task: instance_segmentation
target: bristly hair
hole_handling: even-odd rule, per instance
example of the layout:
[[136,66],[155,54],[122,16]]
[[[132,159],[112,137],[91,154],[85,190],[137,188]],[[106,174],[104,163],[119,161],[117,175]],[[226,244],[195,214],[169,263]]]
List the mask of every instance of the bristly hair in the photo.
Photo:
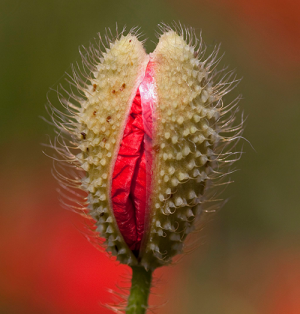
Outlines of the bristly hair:
[[[184,253],[188,253],[199,245],[199,232],[202,231],[207,222],[212,218],[211,214],[216,213],[228,201],[219,197],[229,184],[233,182],[229,176],[238,169],[233,168],[234,163],[240,159],[243,153],[243,149],[238,147],[239,142],[242,138],[247,141],[243,136],[245,118],[242,111],[240,115],[240,121],[237,122],[239,110],[239,102],[242,98],[241,94],[225,106],[223,97],[234,89],[239,83],[241,79],[237,79],[237,76],[234,70],[227,71],[228,67],[217,68],[224,55],[219,56],[220,44],[216,45],[211,53],[207,56],[207,46],[203,43],[201,32],[197,38],[195,28],[183,26],[180,22],[174,22],[172,26],[162,23],[158,25],[159,31],[155,34],[159,39],[165,32],[175,31],[178,35],[182,37],[187,44],[194,49],[194,54],[199,61],[199,68],[204,69],[206,74],[202,86],[212,90],[211,106],[219,111],[219,115],[214,124],[214,128],[218,135],[218,140],[214,148],[210,150],[209,169],[203,198],[201,200],[202,214],[199,218],[194,216],[190,217],[190,221],[195,220],[193,230],[185,241]],[[182,257],[177,257],[176,262],[180,261]]]
[[[71,74],[66,73],[65,84],[60,83],[56,89],[51,89],[47,96],[48,103],[46,108],[50,118],[49,123],[55,127],[55,136],[47,146],[53,149],[54,153],[51,157],[53,161],[53,175],[57,180],[60,187],[59,191],[61,202],[63,206],[76,212],[93,222],[94,218],[90,216],[87,207],[89,203],[86,187],[85,169],[79,158],[81,141],[87,135],[83,132],[78,133],[80,123],[78,116],[83,109],[84,103],[92,94],[99,65],[103,62],[103,58],[113,43],[123,37],[126,31],[125,27],[119,32],[117,27],[114,35],[110,29],[106,29],[103,38],[100,34],[88,48],[82,46],[79,50],[81,61],[71,66]],[[199,69],[204,70],[205,75],[202,82],[202,87],[210,91],[210,106],[217,110],[219,114],[216,118],[213,126],[216,131],[217,140],[214,149],[209,149],[209,164],[204,196],[201,200],[202,212],[211,213],[219,209],[225,201],[219,198],[221,191],[220,186],[226,187],[232,181],[226,178],[236,170],[231,166],[241,158],[242,150],[237,149],[239,141],[242,137],[244,121],[243,113],[241,113],[241,121],[236,124],[237,114],[239,110],[240,95],[230,103],[224,106],[223,97],[235,88],[240,80],[236,78],[235,71],[227,71],[227,67],[216,70],[222,58],[219,54],[220,45],[216,45],[211,53],[206,57],[207,48],[202,40],[201,34],[197,37],[194,29],[185,27],[178,23],[174,23],[172,27],[165,24],[159,24],[158,37],[167,32],[174,31],[185,40],[188,45],[194,49],[194,56],[199,62]],[[139,28],[132,28],[128,33],[139,38],[141,34]],[[89,236],[98,238],[98,233],[94,233],[94,228],[88,224],[88,228],[91,232]],[[200,228],[202,228],[201,220],[198,219]],[[53,92],[56,100],[51,99]],[[191,216],[190,221],[194,220],[195,216]]]
[[[49,144],[42,144],[46,147],[51,148],[53,152],[51,155],[44,153],[53,160],[52,174],[57,181],[59,185],[58,191],[62,207],[66,209],[71,210],[79,214],[88,220],[94,220],[88,213],[88,194],[83,188],[85,176],[85,172],[82,168],[77,156],[80,151],[78,147],[80,144],[78,137],[78,124],[77,117],[81,110],[82,104],[90,95],[98,65],[102,62],[103,56],[109,48],[110,44],[121,38],[126,33],[126,26],[120,32],[116,24],[115,35],[109,28],[105,30],[104,37],[98,32],[98,36],[87,48],[83,46],[79,47],[80,61],[71,65],[71,74],[65,73],[64,81],[60,83],[55,89],[51,87],[47,95],[47,102],[46,109],[50,120],[43,118],[50,125],[54,126],[55,134],[54,138],[49,140]],[[90,224],[86,221],[87,238],[93,242],[98,249],[102,248],[103,240],[99,239],[99,234],[95,232],[94,223]],[[129,33],[140,38],[139,28],[131,28]],[[84,137],[84,133],[79,135]],[[54,96],[54,100],[50,98]]]

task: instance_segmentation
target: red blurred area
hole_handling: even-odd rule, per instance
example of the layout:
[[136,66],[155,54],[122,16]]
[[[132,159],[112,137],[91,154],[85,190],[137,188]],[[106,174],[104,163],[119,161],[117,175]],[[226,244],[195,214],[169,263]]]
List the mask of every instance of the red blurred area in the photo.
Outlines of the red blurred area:
[[295,253],[294,251],[283,250],[282,252],[278,252],[278,255],[274,256],[274,264],[268,291],[265,297],[265,309],[264,313],[269,314],[299,314],[300,312],[300,255]]
[[[209,8],[223,20],[228,24],[228,38],[235,35],[235,41],[239,41],[240,45],[236,49],[236,58],[241,58],[244,62],[245,58],[250,58],[247,63],[256,65],[266,69],[278,78],[284,79],[283,75],[298,75],[300,68],[300,21],[299,17],[300,7],[300,1],[292,0],[279,0],[275,1],[269,0],[256,0],[250,1],[228,0],[216,0],[208,1],[188,0],[187,4],[190,4],[189,12],[201,12],[201,10]],[[182,12],[182,5],[177,8]],[[202,28],[200,21],[198,27]],[[230,31],[233,26],[235,31]]]
[[[33,191],[23,187],[23,192],[19,192],[15,201],[11,201],[10,205],[21,206],[22,208],[1,218],[0,235],[0,248],[2,257],[0,261],[0,293],[1,297],[0,302],[5,305],[9,313],[67,313],[112,313],[100,305],[113,302],[112,296],[108,289],[114,289],[124,273],[131,274],[126,266],[119,265],[106,255],[95,248],[80,231],[84,230],[83,218],[60,208],[58,203],[54,185],[38,181],[40,186]],[[2,198],[2,204],[7,200]]]
[[229,6],[234,15],[250,24],[252,29],[257,32],[257,36],[263,38],[268,46],[272,46],[275,48],[268,50],[269,58],[273,56],[277,58],[278,66],[280,67],[284,64],[290,67],[296,64],[300,65],[300,21],[299,17],[300,7],[300,1],[290,0],[276,0],[278,1],[266,0],[262,1],[258,0],[249,1],[227,0],[222,0],[217,3],[222,2]]

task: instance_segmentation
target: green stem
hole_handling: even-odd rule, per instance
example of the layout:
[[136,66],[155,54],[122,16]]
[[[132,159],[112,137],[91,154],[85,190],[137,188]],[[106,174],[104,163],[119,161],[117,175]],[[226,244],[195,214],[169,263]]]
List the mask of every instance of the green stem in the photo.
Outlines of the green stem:
[[136,266],[132,266],[132,284],[128,301],[128,304],[126,310],[126,314],[142,314],[146,313],[148,306],[148,299],[150,291],[152,276],[152,271],[146,271],[144,267]]

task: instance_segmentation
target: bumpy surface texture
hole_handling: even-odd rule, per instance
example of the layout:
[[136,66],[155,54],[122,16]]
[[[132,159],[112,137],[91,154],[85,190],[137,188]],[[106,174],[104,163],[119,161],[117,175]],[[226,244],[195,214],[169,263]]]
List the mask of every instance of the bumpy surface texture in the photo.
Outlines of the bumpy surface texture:
[[83,185],[89,192],[89,207],[91,216],[96,220],[97,229],[106,239],[108,248],[113,254],[118,255],[121,261],[127,263],[134,263],[134,259],[130,250],[124,241],[118,229],[111,204],[110,196],[111,180],[115,163],[129,113],[134,98],[147,64],[147,57],[141,44],[135,36],[128,35],[113,43],[103,56],[102,62],[98,65],[94,80],[87,93],[87,100],[82,105],[82,109],[77,118],[79,125],[78,133],[82,135],[79,147],[83,152],[78,156],[82,167],[87,173],[87,177],[83,180]]
[[[107,250],[116,256],[118,260],[131,266],[140,265],[147,269],[153,269],[170,263],[175,255],[182,252],[185,239],[191,232],[202,213],[208,210],[207,203],[211,201],[209,194],[213,183],[222,184],[225,173],[221,166],[229,166],[240,157],[232,150],[241,136],[243,123],[233,127],[239,98],[225,107],[221,98],[233,88],[232,72],[218,74],[214,69],[218,62],[217,49],[204,61],[205,50],[201,42],[194,35],[192,31],[184,36],[184,30],[175,31],[165,26],[155,51],[147,56],[141,43],[134,34],[121,35],[111,42],[105,52],[91,46],[82,57],[83,66],[90,74],[83,72],[81,76],[75,71],[71,84],[78,89],[80,96],[62,89],[58,96],[67,113],[60,112],[50,104],[52,118],[59,130],[56,142],[52,145],[68,165],[72,165],[84,172],[83,179],[78,175],[68,178],[57,172],[57,176],[65,190],[75,196],[72,207],[95,220],[96,230],[105,240]],[[78,208],[78,195],[72,191],[71,187],[82,188],[89,193],[83,201],[82,207]],[[66,134],[70,138],[68,147],[62,134]],[[81,152],[74,153],[71,147]],[[219,75],[217,83],[212,82]]]
[[157,87],[157,94],[156,117],[153,142],[155,148],[153,170],[153,191],[150,211],[151,215],[151,227],[148,241],[141,263],[147,268],[153,265],[162,265],[170,262],[171,257],[181,252],[184,239],[191,231],[195,217],[200,215],[205,185],[210,169],[211,152],[218,139],[218,134],[212,127],[219,115],[218,110],[211,105],[213,100],[216,100],[211,89],[207,83],[205,70],[201,68],[200,62],[194,56],[194,48],[189,46],[180,36],[171,31],[161,36],[159,43],[151,58],[155,66],[155,79]]

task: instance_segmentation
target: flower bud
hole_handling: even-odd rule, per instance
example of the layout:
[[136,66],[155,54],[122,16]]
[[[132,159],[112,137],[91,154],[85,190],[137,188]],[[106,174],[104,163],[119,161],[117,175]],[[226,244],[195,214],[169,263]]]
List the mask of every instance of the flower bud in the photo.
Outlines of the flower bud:
[[[153,53],[147,55],[135,32],[119,35],[103,52],[92,46],[82,56],[82,62],[88,73],[83,72],[84,79],[74,70],[73,84],[81,92],[81,97],[74,93],[67,92],[68,98],[59,92],[59,99],[68,112],[59,114],[60,120],[56,124],[61,131],[69,135],[77,153],[73,153],[66,145],[56,149],[59,153],[63,152],[69,163],[84,171],[84,178],[80,180],[81,187],[88,192],[88,213],[95,221],[97,232],[106,239],[107,249],[121,262],[131,266],[140,265],[151,270],[171,262],[173,256],[182,252],[184,241],[205,209],[208,193],[214,180],[222,180],[224,173],[220,169],[223,164],[232,164],[234,152],[224,150],[227,145],[239,139],[242,125],[232,128],[235,116],[225,117],[238,102],[223,107],[222,96],[232,88],[231,73],[220,76],[219,82],[214,83],[217,73],[214,69],[217,62],[217,48],[205,61],[203,55],[205,50],[201,42],[194,35],[192,29],[184,39],[184,32],[176,31],[164,26],[159,42]],[[57,117],[58,111],[52,107],[52,111]],[[224,136],[229,132],[232,136]]]

